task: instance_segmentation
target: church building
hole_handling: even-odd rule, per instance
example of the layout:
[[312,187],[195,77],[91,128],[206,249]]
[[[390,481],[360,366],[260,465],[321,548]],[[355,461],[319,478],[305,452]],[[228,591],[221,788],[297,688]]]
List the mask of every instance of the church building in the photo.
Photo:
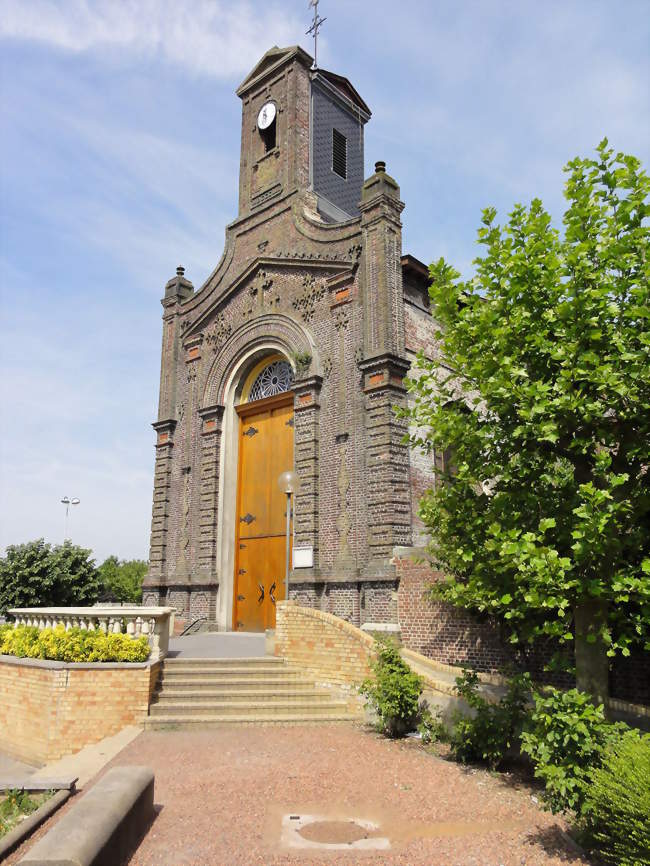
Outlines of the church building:
[[[162,350],[149,573],[145,582],[143,604],[171,604],[189,621],[204,615],[221,629],[255,631],[274,627],[276,601],[288,597],[360,625],[383,623],[414,632],[422,602],[423,577],[413,584],[412,548],[423,540],[416,514],[420,493],[433,482],[429,463],[404,443],[405,424],[394,412],[407,398],[403,381],[417,350],[435,351],[435,324],[429,312],[427,267],[402,251],[400,189],[382,162],[364,179],[364,130],[372,112],[352,84],[343,76],[317,68],[303,48],[269,49],[237,90],[242,106],[238,216],[227,226],[224,255],[198,291],[180,268],[164,289]],[[295,472],[293,496],[278,481],[285,472]],[[287,581],[287,536],[290,551]]]

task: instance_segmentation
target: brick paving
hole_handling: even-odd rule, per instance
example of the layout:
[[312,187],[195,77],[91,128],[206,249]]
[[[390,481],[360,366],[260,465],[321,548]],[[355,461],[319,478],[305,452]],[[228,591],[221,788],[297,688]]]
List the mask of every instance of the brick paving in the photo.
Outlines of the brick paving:
[[[155,796],[159,814],[131,861],[129,866],[222,866],[326,863],[419,866],[569,866],[588,862],[577,855],[563,836],[564,823],[540,809],[531,798],[536,792],[505,777],[457,765],[425,752],[417,741],[388,741],[358,725],[254,726],[195,731],[144,732],[108,765],[143,764],[156,770]],[[391,851],[352,852],[294,851],[282,847],[280,839],[282,816],[289,814],[320,814],[333,822],[357,818],[375,821],[391,842]]]

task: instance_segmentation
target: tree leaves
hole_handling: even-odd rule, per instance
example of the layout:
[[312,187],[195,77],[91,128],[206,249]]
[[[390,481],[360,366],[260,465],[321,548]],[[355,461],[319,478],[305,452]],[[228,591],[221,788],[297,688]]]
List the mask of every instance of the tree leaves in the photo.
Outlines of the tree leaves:
[[597,597],[609,603],[610,652],[629,650],[629,644],[650,639],[650,232],[648,226],[650,182],[635,157],[616,153],[603,140],[594,159],[577,158],[568,163],[563,236],[555,227],[540,201],[515,206],[506,225],[498,225],[493,207],[483,211],[475,278],[466,282],[442,258],[430,267],[432,311],[440,327],[441,357],[428,360],[420,353],[410,386],[410,404],[404,413],[415,431],[412,443],[430,453],[452,452],[457,470],[453,482],[439,484],[421,501],[420,515],[432,534],[432,553],[451,578],[435,587],[434,595],[460,606],[494,613],[507,620],[517,641],[544,634],[566,641],[572,639],[571,609],[584,598]]
[[53,547],[41,539],[23,544],[7,546],[6,556],[0,559],[0,613],[12,607],[92,605],[97,599],[99,590],[99,580],[90,551],[67,542]]

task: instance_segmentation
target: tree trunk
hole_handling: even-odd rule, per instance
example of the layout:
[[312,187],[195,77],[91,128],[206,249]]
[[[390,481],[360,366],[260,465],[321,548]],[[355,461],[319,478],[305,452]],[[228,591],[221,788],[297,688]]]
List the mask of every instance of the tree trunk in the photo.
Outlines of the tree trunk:
[[[607,601],[596,598],[584,598],[577,601],[574,609],[576,680],[578,689],[591,694],[594,704],[604,704],[606,715],[608,708],[609,686],[609,658],[607,654],[607,647],[600,634],[607,622]],[[591,635],[591,641],[586,640]]]

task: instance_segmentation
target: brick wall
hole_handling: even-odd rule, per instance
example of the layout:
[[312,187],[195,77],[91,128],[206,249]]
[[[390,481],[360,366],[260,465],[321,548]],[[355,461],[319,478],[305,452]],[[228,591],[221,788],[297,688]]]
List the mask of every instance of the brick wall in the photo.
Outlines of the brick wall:
[[277,603],[275,654],[286,659],[289,663],[300,667],[319,683],[346,689],[358,685],[370,673],[369,664],[374,644],[373,638],[359,629],[331,614],[297,605],[292,600]]
[[610,695],[614,698],[650,707],[650,665],[648,653],[639,647],[638,649],[634,650],[629,658],[619,656],[614,660],[610,674]]
[[141,723],[147,715],[150,697],[157,681],[160,665],[74,665],[1,656],[0,661],[0,749],[17,759],[41,765],[57,759],[114,734],[126,726]]
[[[569,673],[550,673],[544,669],[558,648],[550,641],[541,641],[518,652],[502,641],[497,624],[479,621],[468,612],[443,603],[431,602],[425,598],[426,589],[435,581],[442,579],[442,574],[406,555],[394,558],[399,581],[397,596],[398,617],[404,646],[438,662],[458,666],[466,665],[478,671],[493,672],[515,666],[529,670],[537,680],[561,687],[572,688],[576,679]],[[638,649],[629,658],[615,657],[610,672],[609,690],[612,698],[641,705],[650,705],[650,667],[647,653]]]
[[443,603],[433,603],[425,599],[426,590],[431,583],[442,578],[442,574],[433,570],[425,563],[418,563],[409,555],[394,558],[399,581],[397,596],[398,617],[404,646],[442,663],[453,665],[467,665],[481,671],[495,671],[514,662],[514,655],[501,641],[497,628],[489,623],[478,622],[471,614]]

